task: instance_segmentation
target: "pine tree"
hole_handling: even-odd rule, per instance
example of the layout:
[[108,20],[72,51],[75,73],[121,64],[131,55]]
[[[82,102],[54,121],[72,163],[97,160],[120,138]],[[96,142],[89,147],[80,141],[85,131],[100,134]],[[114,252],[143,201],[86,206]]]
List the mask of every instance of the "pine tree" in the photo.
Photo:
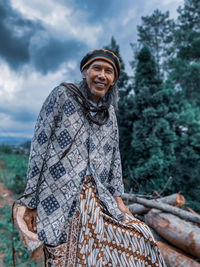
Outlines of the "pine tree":
[[175,152],[176,158],[173,164],[174,185],[177,190],[182,192],[186,198],[186,199],[190,201],[189,205],[195,210],[200,211],[199,205],[200,201],[200,119],[200,65],[199,61],[200,57],[200,4],[199,0],[185,0],[183,6],[178,8],[178,16],[175,29],[173,33],[173,42],[174,52],[171,59],[169,61],[169,70],[170,68],[169,78],[174,84],[175,90],[182,94],[182,105],[180,105],[180,118],[178,127],[179,131],[177,144]]
[[[131,135],[132,127],[134,119],[132,109],[133,111],[133,96],[130,94],[131,88],[129,84],[129,77],[125,71],[125,65],[122,58],[120,54],[120,48],[113,36],[111,39],[111,43],[103,48],[113,51],[119,58],[120,62],[120,76],[118,80],[119,96],[117,115],[119,130],[119,140],[121,156],[123,171],[123,173],[124,181],[128,181],[127,180],[130,175],[129,167],[132,150],[130,146],[131,139],[132,139]],[[125,184],[128,185],[128,182]]]
[[169,61],[169,66],[171,70],[170,77],[175,83],[178,88],[184,92],[186,98],[193,106],[196,105],[200,106],[200,42],[200,4],[199,0],[185,0],[183,7],[178,7],[178,14],[179,14],[174,32],[172,33],[174,34],[173,47],[175,52],[175,56]]
[[172,41],[173,39],[173,35],[172,33],[175,25],[173,20],[169,18],[169,11],[162,13],[159,9],[155,9],[157,10],[154,10],[153,14],[149,16],[143,16],[142,19],[142,25],[137,26],[138,34],[138,42],[143,46],[147,46],[151,51],[151,52],[155,58],[157,65],[160,65],[161,70],[162,69],[166,69],[166,59],[168,55],[169,51],[169,45]]
[[143,47],[138,55],[138,61],[135,76],[135,84],[134,88],[135,92],[134,107],[134,112],[135,120],[133,125],[131,146],[132,148],[132,157],[131,167],[133,180],[132,185],[136,180],[140,187],[140,191],[152,192],[154,190],[160,191],[171,175],[171,166],[175,159],[176,134],[175,131],[174,126],[177,116],[174,106],[174,91],[163,86],[162,81],[159,76],[155,60],[147,47]]
[[175,153],[176,155],[176,159],[173,164],[172,169],[172,174],[174,178],[174,188],[183,194],[188,202],[189,206],[198,212],[200,212],[200,205],[199,207],[200,199],[200,107],[193,108],[185,99],[180,116],[180,121],[179,123],[180,131]]

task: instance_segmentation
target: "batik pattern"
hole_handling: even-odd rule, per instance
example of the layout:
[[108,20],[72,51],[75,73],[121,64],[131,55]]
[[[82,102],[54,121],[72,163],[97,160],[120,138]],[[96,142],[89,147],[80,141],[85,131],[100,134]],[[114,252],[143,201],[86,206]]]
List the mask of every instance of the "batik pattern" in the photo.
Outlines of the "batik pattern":
[[44,246],[45,262],[45,267],[72,267],[76,266],[77,258],[78,243],[80,234],[81,226],[80,208],[77,204],[76,209],[71,224],[67,226],[66,233],[66,243],[63,243],[55,247],[53,246],[47,246],[49,245]]
[[[56,245],[66,241],[65,230],[71,222],[76,207],[86,174],[87,166],[89,166],[96,183],[97,189],[101,200],[110,212],[119,221],[123,216],[117,205],[114,196],[121,196],[124,190],[119,149],[117,122],[113,106],[109,107],[109,118],[107,122],[101,126],[94,124],[86,119],[82,108],[76,100],[72,92],[63,86],[59,86],[53,90],[44,103],[40,113],[35,127],[34,136],[32,141],[27,178],[27,184],[25,194],[29,194],[20,200],[20,203],[32,209],[37,208],[37,233],[40,240],[45,243],[51,245]],[[36,189],[39,183],[39,190]]]
[[[164,267],[166,266],[149,229],[144,223],[132,216],[127,216],[126,221],[122,223],[113,218],[104,207],[103,203],[100,202],[98,197],[94,180],[91,176],[87,176],[80,195],[80,211],[77,210],[74,219],[76,222],[76,229],[74,229],[78,234],[75,233],[68,228],[67,233],[68,237],[70,230],[75,238],[67,247],[66,244],[51,249],[50,253],[48,255],[47,261],[49,265],[45,265],[53,267],[57,266],[68,267],[82,266],[89,267],[95,266],[100,267],[105,267],[109,266],[116,267],[130,267],[153,266]],[[73,251],[74,258],[68,260],[67,256],[69,253],[69,249]],[[59,259],[60,261],[60,265],[56,265]],[[54,264],[52,260],[54,257]]]

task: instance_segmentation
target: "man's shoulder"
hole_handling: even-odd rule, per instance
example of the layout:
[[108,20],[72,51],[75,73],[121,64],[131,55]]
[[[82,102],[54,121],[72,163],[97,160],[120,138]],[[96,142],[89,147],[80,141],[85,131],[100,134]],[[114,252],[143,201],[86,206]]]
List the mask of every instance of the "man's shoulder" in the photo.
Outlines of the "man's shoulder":
[[[73,92],[72,93],[68,87],[61,84],[57,86],[52,90],[47,98],[48,99],[55,99],[56,102],[62,102],[66,100],[67,99],[75,100]],[[66,84],[67,86],[67,83]]]
[[53,94],[57,96],[60,96],[65,95],[69,97],[73,96],[73,94],[68,87],[68,84],[71,84],[72,86],[72,83],[62,83],[60,84],[54,88],[51,92]]

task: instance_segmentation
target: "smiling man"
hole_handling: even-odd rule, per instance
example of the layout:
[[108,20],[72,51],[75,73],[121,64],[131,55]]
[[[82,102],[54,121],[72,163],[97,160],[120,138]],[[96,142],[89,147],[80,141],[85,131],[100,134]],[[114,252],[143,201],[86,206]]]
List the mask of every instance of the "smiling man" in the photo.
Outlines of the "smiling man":
[[84,78],[86,78],[86,81],[89,89],[91,93],[91,98],[92,98],[94,102],[98,102],[99,99],[106,94],[110,87],[110,86],[114,85],[115,77],[114,69],[111,64],[105,61],[101,60],[97,60],[91,64],[87,71],[82,72],[83,79]]
[[116,82],[120,74],[120,63],[118,57],[111,51],[100,49],[92,51],[85,55],[81,62],[80,67],[83,79],[78,85],[63,83],[52,91],[44,103],[38,118],[32,142],[29,164],[26,190],[19,203],[26,207],[26,211],[23,217],[30,231],[35,233],[40,241],[43,242],[46,262],[46,266],[123,266],[165,266],[162,258],[147,226],[135,218],[124,204],[121,197],[124,191],[122,177],[121,162],[119,150],[118,129],[114,106],[116,108],[118,93]]

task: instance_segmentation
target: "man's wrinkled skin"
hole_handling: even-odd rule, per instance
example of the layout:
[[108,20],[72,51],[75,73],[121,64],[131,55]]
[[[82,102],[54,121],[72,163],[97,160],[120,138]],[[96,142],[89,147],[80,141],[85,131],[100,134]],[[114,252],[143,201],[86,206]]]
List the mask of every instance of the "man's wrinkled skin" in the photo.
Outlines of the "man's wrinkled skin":
[[103,60],[95,60],[89,67],[86,72],[82,72],[82,75],[84,79],[85,77],[87,83],[90,90],[92,100],[97,103],[102,96],[106,94],[110,87],[114,84],[115,80],[114,68],[111,64]]
[[30,209],[26,207],[26,210],[24,214],[23,218],[27,225],[29,231],[36,233],[36,209]]

